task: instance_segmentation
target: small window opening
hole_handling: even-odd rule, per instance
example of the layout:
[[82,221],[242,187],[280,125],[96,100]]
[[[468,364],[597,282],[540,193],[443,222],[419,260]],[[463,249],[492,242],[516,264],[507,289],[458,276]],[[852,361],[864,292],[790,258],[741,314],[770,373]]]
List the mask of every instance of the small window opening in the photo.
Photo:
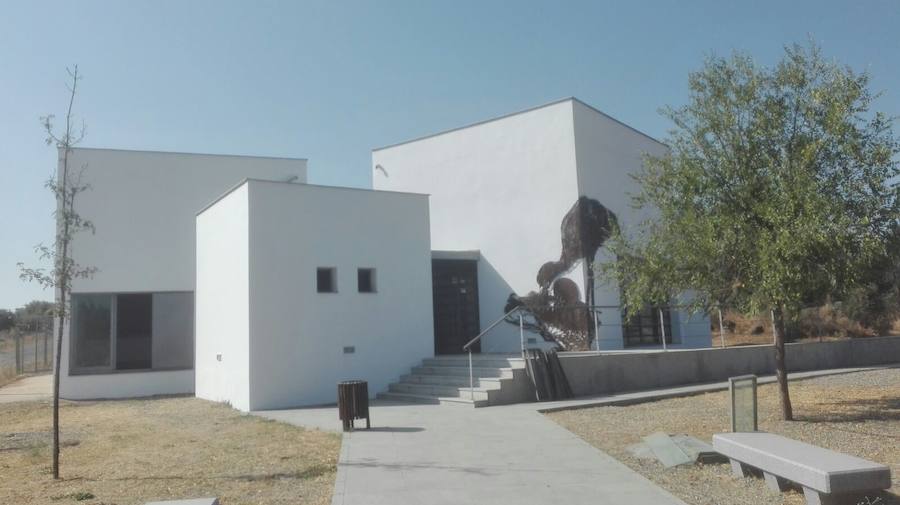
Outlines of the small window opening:
[[361,293],[376,293],[376,286],[375,269],[371,268],[358,268],[358,291]]
[[319,267],[317,270],[317,292],[322,293],[337,293],[336,268],[330,267]]

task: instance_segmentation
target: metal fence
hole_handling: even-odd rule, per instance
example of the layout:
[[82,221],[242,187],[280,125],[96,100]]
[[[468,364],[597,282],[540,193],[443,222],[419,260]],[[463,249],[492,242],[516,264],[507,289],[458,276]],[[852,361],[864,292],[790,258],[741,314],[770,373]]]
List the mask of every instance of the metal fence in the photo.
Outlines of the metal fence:
[[[691,313],[690,307],[673,305],[647,307],[627,315],[623,307],[615,305],[549,305],[523,304],[507,308],[507,314],[487,327],[462,350],[473,349],[477,352],[497,352],[501,348],[509,349],[513,332],[517,332],[521,350],[535,345],[543,347],[553,345],[567,351],[636,350],[659,348],[664,350],[671,346],[704,347],[719,344],[711,342],[710,314]],[[491,338],[499,334],[506,335],[499,338]]]
[[7,342],[4,346],[0,347],[0,367],[14,369],[17,375],[29,373],[39,373],[52,370],[53,356],[53,318],[48,318],[33,319],[12,329],[8,338],[11,342]]

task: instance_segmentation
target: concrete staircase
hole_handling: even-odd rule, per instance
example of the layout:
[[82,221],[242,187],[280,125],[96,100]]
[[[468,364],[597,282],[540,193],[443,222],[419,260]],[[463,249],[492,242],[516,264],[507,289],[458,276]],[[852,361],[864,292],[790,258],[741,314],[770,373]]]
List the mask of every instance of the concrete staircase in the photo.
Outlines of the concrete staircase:
[[470,405],[476,407],[534,401],[533,389],[525,371],[525,361],[518,355],[496,354],[473,354],[473,366],[474,390],[470,390],[468,360],[468,355],[445,355],[425,359],[420,366],[414,367],[409,374],[402,376],[399,382],[390,385],[388,391],[377,395],[378,399],[420,403]]

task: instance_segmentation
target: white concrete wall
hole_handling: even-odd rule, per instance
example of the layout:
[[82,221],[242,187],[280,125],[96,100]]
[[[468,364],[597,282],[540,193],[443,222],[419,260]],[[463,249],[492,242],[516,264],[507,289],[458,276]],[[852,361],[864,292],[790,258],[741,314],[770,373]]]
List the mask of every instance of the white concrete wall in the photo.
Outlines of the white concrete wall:
[[245,183],[196,217],[197,235],[197,283],[195,295],[196,314],[195,325],[195,356],[196,396],[213,401],[226,402],[241,410],[249,410],[250,355],[249,218],[249,188]]
[[[483,329],[501,316],[510,292],[523,295],[538,288],[536,276],[542,264],[559,259],[561,246],[560,227],[562,219],[577,199],[578,191],[573,132],[572,101],[563,101],[548,106],[386,148],[373,151],[372,166],[382,165],[389,176],[375,171],[373,183],[376,189],[419,192],[431,194],[431,239],[434,250],[480,250],[481,256],[478,266],[480,318]],[[519,350],[518,328],[502,323],[487,335],[481,352],[513,352]],[[574,278],[583,289],[581,273]]]
[[[510,291],[522,295],[537,289],[536,274],[543,263],[560,259],[560,228],[563,217],[579,196],[590,196],[614,212],[626,227],[642,218],[630,205],[630,194],[637,189],[629,175],[641,168],[643,153],[663,155],[667,148],[655,140],[572,98],[537,108],[373,151],[372,164],[384,167],[388,176],[376,171],[373,176],[374,188],[431,193],[432,243],[437,250],[480,250],[479,287],[481,327],[485,327],[500,317]],[[519,337],[516,328],[503,324],[486,336],[483,352],[518,351]],[[623,348],[620,311],[607,308],[601,319],[601,348]],[[676,336],[700,332],[699,338],[685,339],[685,346],[709,345],[703,334],[704,321],[691,320],[689,326],[678,326]],[[618,288],[600,285],[595,292],[595,304],[620,305]],[[566,275],[578,285],[583,297],[586,283],[586,265],[579,263]],[[686,314],[678,323],[687,321]]]
[[[617,215],[620,225],[626,233],[642,220],[653,217],[651,212],[639,211],[631,207],[631,197],[641,190],[630,175],[641,170],[643,164],[642,155],[664,156],[668,149],[664,144],[626,125],[575,99],[573,105],[574,114],[576,159],[579,195],[590,197],[598,201]],[[710,328],[708,318],[700,315],[691,315],[683,311],[673,311],[672,325],[673,337],[673,347],[708,347],[710,343]],[[601,319],[605,325],[600,329],[600,349],[620,349],[624,347],[621,331],[621,313],[614,309],[605,309]],[[620,305],[619,287],[598,283],[595,288],[595,297],[597,305]],[[602,249],[598,254],[597,261],[609,261],[609,255]]]
[[78,170],[84,166],[83,180],[92,187],[76,199],[76,211],[95,224],[96,234],[78,234],[73,243],[74,258],[82,265],[98,267],[98,271],[92,278],[75,280],[72,292],[171,291],[193,291],[195,275],[195,215],[206,205],[246,178],[284,180],[296,176],[300,182],[306,182],[306,160],[256,157],[92,149],[75,149],[70,155],[70,166]]
[[[76,236],[72,245],[73,257],[79,265],[96,267],[98,271],[91,279],[75,279],[72,290],[76,293],[193,291],[195,282],[195,216],[200,209],[247,177],[283,180],[295,176],[300,183],[306,180],[306,160],[258,157],[76,148],[70,154],[69,165],[73,173],[82,173],[82,182],[90,185],[91,189],[80,194],[76,201],[76,209],[83,218],[91,220],[97,229],[95,234],[83,233]],[[64,398],[110,398],[193,392],[194,387],[193,371],[134,372],[94,375],[69,375],[69,345],[66,337],[62,357],[61,391]]]
[[[250,181],[250,409],[256,410],[336,402],[336,382],[349,379],[367,379],[371,396],[384,389],[424,358],[434,356],[428,196],[305,185]],[[337,267],[338,293],[316,293],[316,267]],[[357,268],[376,268],[377,293],[357,293]],[[352,355],[342,352],[347,345],[356,348]]]

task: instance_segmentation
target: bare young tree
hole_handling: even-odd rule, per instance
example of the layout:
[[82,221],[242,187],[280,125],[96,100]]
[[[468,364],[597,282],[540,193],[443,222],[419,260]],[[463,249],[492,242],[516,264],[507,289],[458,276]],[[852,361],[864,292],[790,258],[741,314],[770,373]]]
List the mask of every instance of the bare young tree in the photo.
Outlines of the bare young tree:
[[83,231],[94,232],[93,224],[79,215],[75,210],[75,202],[77,195],[90,188],[81,181],[86,165],[73,172],[69,158],[73,147],[81,142],[85,134],[84,122],[77,129],[73,124],[73,107],[80,75],[76,65],[66,69],[70,79],[67,85],[69,96],[64,129],[61,133],[57,133],[53,125],[54,115],[40,117],[46,136],[46,144],[56,146],[60,157],[54,174],[44,184],[55,196],[56,208],[54,215],[56,222],[56,230],[54,246],[39,244],[34,248],[41,260],[51,262],[52,268],[30,268],[19,262],[20,278],[25,281],[36,282],[45,287],[54,289],[56,294],[54,313],[56,328],[53,376],[53,431],[52,470],[54,479],[59,479],[59,391],[62,342],[69,314],[68,310],[69,296],[73,279],[91,277],[97,269],[78,265],[71,256],[71,243],[76,234]]

